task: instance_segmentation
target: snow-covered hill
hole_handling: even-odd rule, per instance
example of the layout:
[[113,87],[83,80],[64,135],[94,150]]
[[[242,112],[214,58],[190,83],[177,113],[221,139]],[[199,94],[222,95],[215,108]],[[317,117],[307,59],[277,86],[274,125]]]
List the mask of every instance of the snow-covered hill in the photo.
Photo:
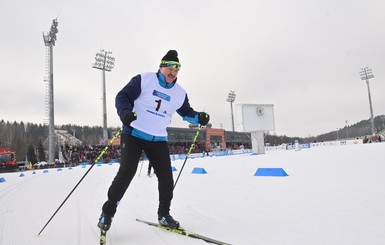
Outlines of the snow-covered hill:
[[[184,228],[228,243],[242,245],[261,244],[266,245],[299,244],[360,245],[364,244],[379,245],[385,244],[385,156],[385,143],[316,148],[299,151],[282,151],[268,152],[264,155],[243,155],[189,159],[186,164],[175,190],[171,213],[179,221]],[[25,177],[19,177],[20,173],[12,173],[0,174],[0,178],[4,178],[5,182],[0,183],[0,245],[83,245],[98,244],[99,231],[96,225],[109,186],[118,169],[119,164],[108,165],[95,166],[45,229],[40,236],[36,236],[54,212],[88,169],[79,167],[58,171],[51,168],[47,174],[41,170],[24,172]],[[156,177],[148,178],[145,173],[147,162],[145,162],[140,177],[138,172],[122,201],[107,237],[109,245],[125,245],[129,244],[152,245],[206,244],[205,242],[171,233],[136,222],[135,218],[156,221],[157,201],[158,197]],[[258,177],[254,175],[258,168],[273,168],[282,168],[290,175],[286,177]],[[179,173],[183,160],[173,161],[175,168],[174,179]],[[192,174],[193,167],[203,167],[208,174]]]

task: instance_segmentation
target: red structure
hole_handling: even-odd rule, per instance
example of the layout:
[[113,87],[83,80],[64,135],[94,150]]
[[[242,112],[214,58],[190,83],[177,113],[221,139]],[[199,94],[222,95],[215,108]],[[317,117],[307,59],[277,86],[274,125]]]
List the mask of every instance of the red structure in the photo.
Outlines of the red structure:
[[0,148],[0,171],[7,170],[13,170],[18,169],[18,166],[16,162],[16,156],[15,152],[12,152],[5,148]]
[[[206,134],[206,148],[211,150],[211,142],[213,142],[213,140],[212,138],[216,137],[221,144],[221,148],[226,148],[226,144],[225,131],[224,129],[214,129],[210,127],[206,127],[208,128],[205,128]],[[215,140],[214,141],[215,143]]]

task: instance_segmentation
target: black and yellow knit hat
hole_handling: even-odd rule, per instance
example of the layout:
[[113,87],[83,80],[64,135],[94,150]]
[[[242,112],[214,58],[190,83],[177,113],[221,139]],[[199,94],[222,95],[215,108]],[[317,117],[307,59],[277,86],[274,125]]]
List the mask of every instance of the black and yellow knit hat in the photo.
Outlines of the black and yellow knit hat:
[[160,65],[160,67],[171,67],[175,68],[180,69],[181,65],[179,62],[178,55],[177,51],[175,50],[169,50],[166,55],[162,58]]

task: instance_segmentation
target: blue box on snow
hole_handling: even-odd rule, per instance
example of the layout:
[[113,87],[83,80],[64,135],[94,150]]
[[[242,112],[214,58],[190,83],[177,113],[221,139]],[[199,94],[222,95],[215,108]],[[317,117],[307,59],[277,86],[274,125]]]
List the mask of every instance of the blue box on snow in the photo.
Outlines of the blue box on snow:
[[254,176],[282,176],[280,177],[288,176],[288,174],[281,168],[258,168]]
[[203,168],[199,168],[195,167],[192,172],[194,174],[207,174],[206,170]]

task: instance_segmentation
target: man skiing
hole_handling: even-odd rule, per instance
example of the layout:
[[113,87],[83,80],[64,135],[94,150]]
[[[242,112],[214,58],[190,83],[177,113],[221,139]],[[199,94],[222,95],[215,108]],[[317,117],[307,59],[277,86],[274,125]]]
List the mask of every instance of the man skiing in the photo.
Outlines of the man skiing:
[[158,180],[159,200],[158,213],[158,221],[160,225],[175,229],[179,228],[180,224],[170,214],[170,207],[173,196],[173,180],[166,127],[171,123],[172,116],[176,111],[185,121],[195,124],[207,125],[210,118],[208,114],[204,112],[197,112],[190,106],[188,97],[186,91],[177,83],[177,76],[181,66],[179,62],[177,50],[169,50],[166,55],[162,58],[158,72],[149,72],[140,74],[132,78],[124,88],[117,94],[115,104],[119,116],[124,126],[121,136],[121,157],[120,168],[111,185],[108,191],[108,199],[104,204],[102,208],[102,213],[99,219],[98,226],[102,230],[106,231],[110,228],[112,220],[116,212],[117,206],[135,175],[142,150],[144,151],[151,163]]

